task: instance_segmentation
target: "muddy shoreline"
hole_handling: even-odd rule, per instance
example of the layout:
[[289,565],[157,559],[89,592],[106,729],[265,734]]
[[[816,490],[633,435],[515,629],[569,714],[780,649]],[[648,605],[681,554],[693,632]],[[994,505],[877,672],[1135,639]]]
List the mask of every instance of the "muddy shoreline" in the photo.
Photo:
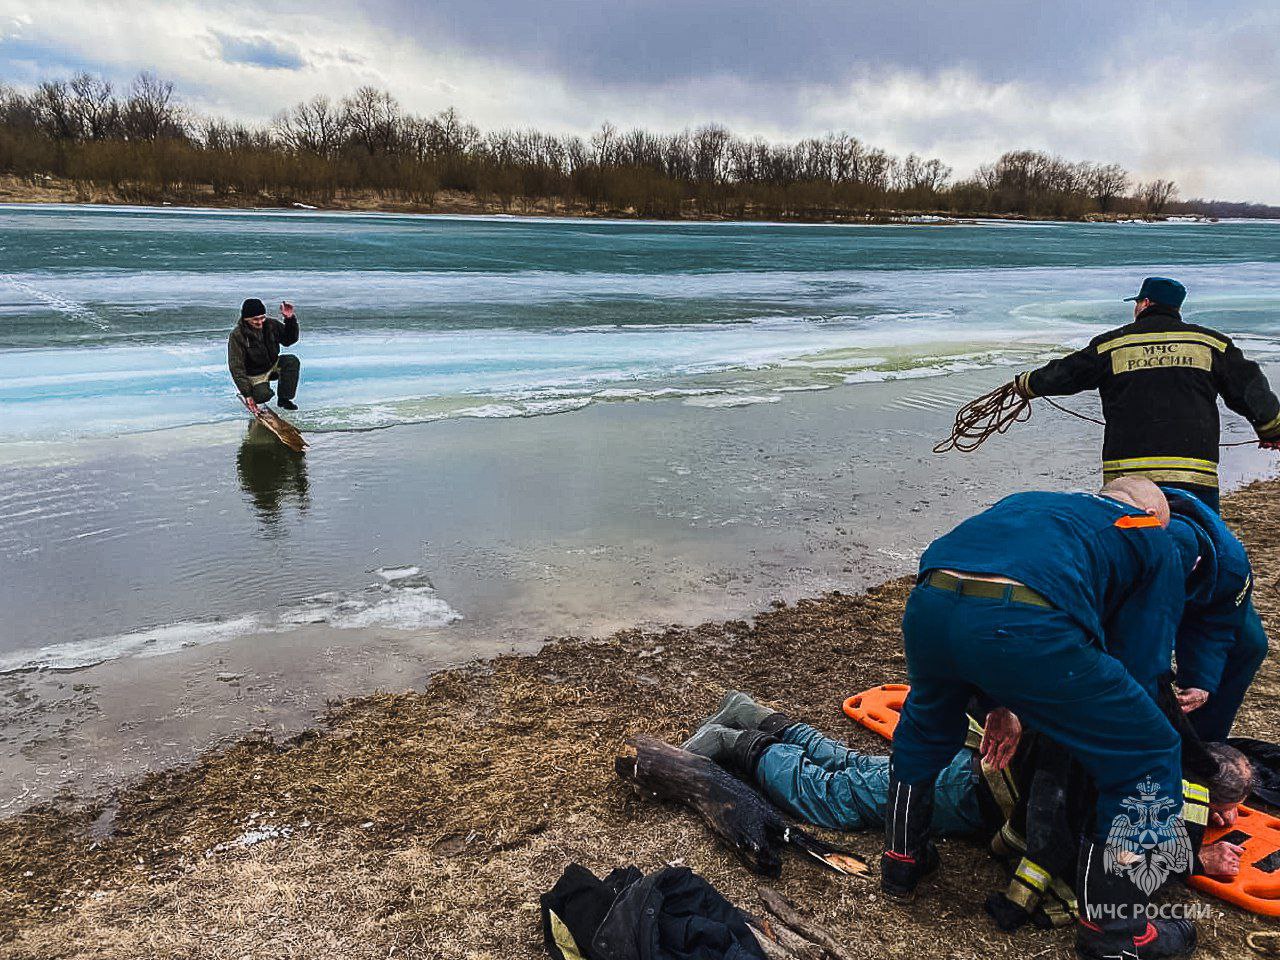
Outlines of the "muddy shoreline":
[[[840,702],[849,692],[902,676],[899,620],[909,581],[899,578],[858,596],[835,593],[762,612],[752,620],[552,641],[535,655],[502,657],[439,673],[420,690],[360,698],[338,705],[319,728],[282,741],[252,736],[88,803],[67,797],[0,822],[0,955],[7,957],[147,957],[301,956],[539,957],[536,899],[575,858],[598,872],[631,862],[647,870],[672,860],[687,863],[748,909],[756,909],[756,883],[688,813],[639,799],[614,777],[611,760],[628,734],[675,739],[687,733],[726,687],[740,687],[869,751],[883,745],[842,718]],[[795,859],[787,862],[779,889],[834,930],[880,955],[1069,956],[1069,933],[1000,935],[981,916],[981,899],[1001,881],[998,869],[974,846],[955,840],[944,844],[945,871],[931,892],[906,910],[883,905],[871,883],[829,875]],[[1250,548],[1256,571],[1256,602],[1272,634],[1280,623],[1280,482],[1267,480],[1228,495],[1223,510]],[[1248,700],[1237,732],[1275,740],[1280,734],[1280,668],[1273,652]],[[1214,901],[1215,919],[1202,925],[1202,956],[1239,956],[1245,933],[1272,923]],[[873,857],[880,838],[866,833],[841,838],[858,853]]]
[[[324,201],[309,197],[259,195],[254,197],[216,193],[209,185],[197,185],[188,189],[163,192],[136,190],[119,192],[78,184],[73,181],[49,177],[37,183],[11,175],[0,175],[0,203],[93,204],[97,205],[190,206],[225,209],[292,209],[342,212],[436,214],[470,216],[502,216],[526,218],[564,217],[583,219],[650,219],[629,208],[596,209],[580,202],[569,203],[556,198],[516,198],[506,203],[463,192],[441,189],[430,203],[394,199],[371,190],[340,194]],[[906,224],[921,222],[931,225],[968,222],[975,219],[1038,222],[1069,222],[1056,218],[994,213],[969,214],[931,210],[842,211],[827,217],[798,216],[786,218],[785,223]],[[670,222],[775,221],[776,216],[752,216],[749,211],[742,218],[690,212]],[[1133,214],[1091,214],[1072,222],[1108,222],[1131,221]],[[1169,218],[1165,215],[1138,218],[1158,222]]]

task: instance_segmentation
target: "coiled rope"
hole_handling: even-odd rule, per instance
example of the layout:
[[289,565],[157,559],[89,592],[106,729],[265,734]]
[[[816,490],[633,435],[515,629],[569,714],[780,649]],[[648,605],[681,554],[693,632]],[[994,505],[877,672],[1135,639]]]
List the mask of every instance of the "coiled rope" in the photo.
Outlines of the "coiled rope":
[[[1020,394],[1013,382],[1009,382],[967,403],[958,410],[950,436],[933,447],[933,453],[940,454],[955,450],[965,453],[974,451],[991,436],[1005,432],[1016,423],[1029,420],[1031,413],[1030,399]],[[1105,426],[1105,421],[1081,413],[1061,405],[1048,397],[1038,397],[1057,410],[1090,423]],[[1223,448],[1258,444],[1257,439],[1218,444]]]

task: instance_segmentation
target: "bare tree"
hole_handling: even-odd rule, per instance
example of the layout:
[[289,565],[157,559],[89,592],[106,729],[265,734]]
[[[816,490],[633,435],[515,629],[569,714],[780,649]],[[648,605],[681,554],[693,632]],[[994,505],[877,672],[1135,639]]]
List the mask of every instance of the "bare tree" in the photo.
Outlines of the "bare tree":
[[143,141],[153,141],[163,137],[177,137],[183,134],[181,115],[174,102],[174,86],[172,82],[162,80],[151,72],[141,72],[134,80],[130,89],[130,95],[123,108],[123,117],[126,134],[131,139]]
[[80,136],[90,140],[99,141],[117,135],[119,128],[121,110],[110,81],[82,72],[72,78],[69,85],[71,96],[71,108],[80,129]]
[[1138,189],[1138,197],[1143,202],[1148,213],[1157,216],[1164,208],[1177,194],[1177,186],[1173,181],[1164,179],[1157,179],[1141,184]]
[[326,96],[320,95],[300,103],[278,115],[274,123],[275,130],[280,139],[294,150],[312,153],[325,158],[334,156],[339,150],[349,134],[348,117]]
[[76,140],[80,133],[79,126],[72,103],[72,96],[67,82],[62,80],[42,82],[37,88],[31,100],[34,115],[37,123],[46,134],[56,140]]
[[364,148],[370,155],[395,153],[402,114],[399,103],[390,93],[365,85],[342,101],[343,114],[352,142]]

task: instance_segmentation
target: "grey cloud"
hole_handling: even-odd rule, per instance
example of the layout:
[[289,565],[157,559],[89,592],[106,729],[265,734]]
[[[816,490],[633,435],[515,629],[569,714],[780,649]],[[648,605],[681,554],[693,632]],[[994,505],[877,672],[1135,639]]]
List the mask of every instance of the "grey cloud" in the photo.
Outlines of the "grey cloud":
[[215,32],[214,37],[217,43],[220,57],[226,62],[272,69],[298,70],[307,64],[297,48],[276,42],[261,36],[245,36],[237,37]]
[[435,0],[430,5],[410,0],[370,0],[361,6],[376,20],[395,24],[420,38],[425,49],[457,44],[480,55],[510,59],[537,70],[549,68],[574,81],[615,86],[642,85],[728,75],[749,82],[815,85],[839,82],[855,73],[892,67],[928,72],[960,67],[992,82],[1043,80],[1070,86],[1106,67],[1119,40],[1149,38],[1159,55],[1176,55],[1176,49],[1162,50],[1181,29],[1188,38],[1230,24],[1241,12],[1259,7],[1244,0],[1130,0],[1063,0],[1054,4],[1007,0],[697,0],[611,0],[597,3],[580,0]]

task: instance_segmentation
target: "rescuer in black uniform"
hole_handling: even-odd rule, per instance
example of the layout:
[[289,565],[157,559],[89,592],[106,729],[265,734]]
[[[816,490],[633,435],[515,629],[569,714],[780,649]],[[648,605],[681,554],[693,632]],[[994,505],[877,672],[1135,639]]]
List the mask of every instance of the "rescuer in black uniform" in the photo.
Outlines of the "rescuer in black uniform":
[[1184,285],[1169,278],[1147,277],[1134,298],[1134,322],[1095,337],[1085,348],[1015,378],[1014,385],[1022,397],[1067,395],[1098,388],[1106,422],[1103,450],[1104,483],[1126,474],[1140,474],[1162,485],[1187,489],[1216,510],[1219,506],[1218,473],[1220,430],[1217,400],[1220,395],[1228,408],[1246,418],[1255,429],[1263,448],[1280,449],[1280,403],[1261,370],[1225,334],[1183,321],[1180,310],[1187,294]]

